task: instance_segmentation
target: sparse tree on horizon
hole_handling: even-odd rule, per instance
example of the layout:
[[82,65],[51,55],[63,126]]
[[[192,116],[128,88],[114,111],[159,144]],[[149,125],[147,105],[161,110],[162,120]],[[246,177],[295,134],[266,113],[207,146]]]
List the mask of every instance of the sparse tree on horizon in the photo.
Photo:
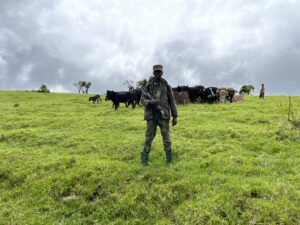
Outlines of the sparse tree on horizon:
[[129,91],[135,90],[134,89],[134,82],[131,80],[126,80],[126,82],[125,80],[123,84],[127,86]]
[[86,82],[85,87],[85,93],[88,94],[88,89],[90,88],[91,84],[90,80],[89,82]]
[[91,82],[89,81],[79,81],[76,83],[74,83],[74,85],[78,90],[79,94],[82,90],[82,93],[88,93],[88,89],[90,88],[91,84]]

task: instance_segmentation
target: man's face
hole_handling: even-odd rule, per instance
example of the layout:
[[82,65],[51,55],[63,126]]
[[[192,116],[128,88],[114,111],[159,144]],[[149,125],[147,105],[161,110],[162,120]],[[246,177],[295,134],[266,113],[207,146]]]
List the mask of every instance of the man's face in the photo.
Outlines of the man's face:
[[153,73],[155,77],[156,81],[160,81],[163,73],[163,71],[157,70],[156,69]]

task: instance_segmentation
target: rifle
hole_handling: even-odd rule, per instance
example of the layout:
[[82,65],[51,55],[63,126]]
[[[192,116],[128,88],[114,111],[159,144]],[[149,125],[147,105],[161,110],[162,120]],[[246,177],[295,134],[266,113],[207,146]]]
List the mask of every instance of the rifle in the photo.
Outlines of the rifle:
[[[143,88],[141,88],[142,92],[146,97],[148,100],[155,100],[154,97],[152,97],[150,93],[149,93]],[[159,111],[161,112],[162,116],[165,116],[163,111],[160,105],[156,105],[155,108]]]

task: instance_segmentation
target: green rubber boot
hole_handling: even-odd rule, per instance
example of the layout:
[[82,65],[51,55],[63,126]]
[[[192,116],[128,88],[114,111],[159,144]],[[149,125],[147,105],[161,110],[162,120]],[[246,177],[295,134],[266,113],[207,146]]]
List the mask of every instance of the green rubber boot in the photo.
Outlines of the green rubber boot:
[[172,166],[173,165],[173,161],[172,158],[173,160],[172,154],[172,150],[169,150],[164,153],[166,153],[166,157],[167,165]]
[[141,152],[141,162],[143,166],[148,166],[148,161],[149,153],[145,152]]

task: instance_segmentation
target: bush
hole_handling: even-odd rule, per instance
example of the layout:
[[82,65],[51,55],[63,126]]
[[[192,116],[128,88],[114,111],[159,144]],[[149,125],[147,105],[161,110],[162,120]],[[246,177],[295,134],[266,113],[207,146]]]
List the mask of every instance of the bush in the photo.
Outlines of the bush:
[[250,95],[253,90],[254,92],[254,87],[251,85],[243,85],[240,90],[239,93],[242,94]]
[[45,84],[42,84],[42,85],[38,91],[36,92],[49,93],[50,93],[50,91]]

